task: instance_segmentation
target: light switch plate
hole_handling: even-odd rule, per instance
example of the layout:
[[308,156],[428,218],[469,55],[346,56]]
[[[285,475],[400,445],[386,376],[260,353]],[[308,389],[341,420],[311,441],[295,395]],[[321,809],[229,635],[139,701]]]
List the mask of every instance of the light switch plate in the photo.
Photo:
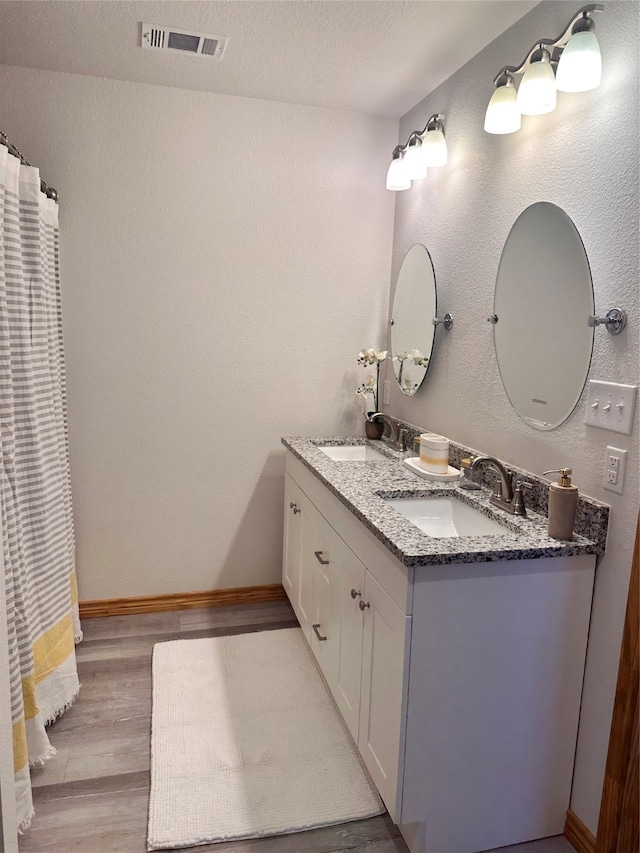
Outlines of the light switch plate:
[[383,386],[383,404],[386,405],[390,404],[390,397],[391,385],[390,381],[384,381]]
[[588,396],[586,407],[585,421],[587,425],[628,435],[632,432],[637,386],[591,380],[589,383]]

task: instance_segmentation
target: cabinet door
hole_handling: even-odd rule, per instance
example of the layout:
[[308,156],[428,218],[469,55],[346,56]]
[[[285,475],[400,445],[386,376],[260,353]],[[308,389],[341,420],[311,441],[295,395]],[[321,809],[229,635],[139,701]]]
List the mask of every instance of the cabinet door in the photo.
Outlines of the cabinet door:
[[299,580],[295,610],[302,629],[309,643],[311,639],[313,616],[314,586],[314,579],[317,562],[314,552],[319,549],[318,538],[320,525],[323,520],[318,511],[303,492],[300,492],[301,524],[300,565]]
[[367,571],[363,598],[364,618],[360,720],[358,747],[393,821],[399,820],[402,794],[401,785],[404,754],[408,652],[410,617],[405,616]]
[[312,573],[313,567],[309,557],[309,551],[316,546],[318,512],[295,482],[287,474],[285,482],[285,510],[283,565],[283,584],[305,636],[310,639],[312,607]]
[[301,498],[302,492],[290,476],[286,474],[285,479],[284,502],[284,536],[283,559],[283,585],[292,605],[296,610],[300,579],[301,541],[302,520],[301,515]]
[[316,541],[312,562],[313,592],[311,646],[332,692],[335,692],[340,636],[340,627],[339,614],[336,604],[336,586],[339,575],[342,553],[346,546],[326,521],[319,515]]
[[338,583],[337,608],[340,624],[340,634],[336,681],[334,697],[356,743],[358,742],[361,683],[363,629],[363,611],[358,607],[364,593],[365,569],[360,561],[343,542]]

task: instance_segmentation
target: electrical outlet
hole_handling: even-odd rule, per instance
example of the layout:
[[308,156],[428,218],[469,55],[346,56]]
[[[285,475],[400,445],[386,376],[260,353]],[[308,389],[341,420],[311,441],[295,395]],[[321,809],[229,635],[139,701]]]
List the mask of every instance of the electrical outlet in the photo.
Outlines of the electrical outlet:
[[632,431],[633,420],[637,388],[636,386],[590,380],[589,382],[585,421],[587,425],[625,434],[630,435]]
[[603,488],[619,494],[623,493],[627,454],[626,450],[608,446],[606,449],[605,464],[603,480]]
[[383,405],[389,405],[390,403],[391,385],[391,381],[384,381],[383,386]]

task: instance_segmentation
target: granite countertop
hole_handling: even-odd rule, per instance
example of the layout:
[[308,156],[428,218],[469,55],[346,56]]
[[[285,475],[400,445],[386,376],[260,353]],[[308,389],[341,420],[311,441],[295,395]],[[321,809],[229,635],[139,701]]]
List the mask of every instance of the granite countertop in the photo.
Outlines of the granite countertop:
[[[489,489],[474,491],[462,490],[454,483],[428,481],[411,472],[402,463],[403,459],[412,454],[393,451],[384,442],[350,437],[311,438],[303,437],[282,437],[282,444],[306,467],[387,547],[390,552],[406,566],[433,565],[595,554],[603,552],[597,543],[575,533],[571,541],[553,540],[547,534],[547,518],[527,508],[527,518],[512,516],[489,503]],[[383,501],[388,498],[448,496],[452,494],[504,527],[504,534],[447,538],[433,538],[424,533]],[[333,461],[318,446],[343,445],[370,445],[387,458],[377,461],[355,462]]]

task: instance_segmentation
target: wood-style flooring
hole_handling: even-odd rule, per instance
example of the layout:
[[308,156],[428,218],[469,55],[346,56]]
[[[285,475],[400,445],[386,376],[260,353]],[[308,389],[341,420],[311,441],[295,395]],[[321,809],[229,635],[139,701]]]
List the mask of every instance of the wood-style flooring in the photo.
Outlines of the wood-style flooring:
[[[145,853],[149,781],[149,753],[151,702],[151,654],[154,643],[180,638],[185,639],[294,627],[297,623],[288,601],[153,614],[100,618],[83,620],[84,641],[76,648],[82,689],[75,705],[50,728],[50,738],[59,753],[41,769],[32,771],[36,814],[31,827],[20,840],[20,853]],[[408,853],[407,847],[387,814],[376,818],[290,835],[201,846],[189,850],[216,853]],[[502,849],[500,853],[573,853],[573,849],[563,836]]]

